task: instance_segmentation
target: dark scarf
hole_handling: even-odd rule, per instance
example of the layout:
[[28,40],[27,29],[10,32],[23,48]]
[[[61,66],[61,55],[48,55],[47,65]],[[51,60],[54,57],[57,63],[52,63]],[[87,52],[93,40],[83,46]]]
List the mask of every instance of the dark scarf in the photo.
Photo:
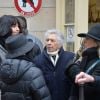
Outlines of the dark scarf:
[[99,58],[98,53],[97,47],[91,47],[93,48],[89,48],[85,50],[82,54],[82,60],[80,64],[80,66],[83,70],[84,68],[88,63],[90,61],[96,58]]

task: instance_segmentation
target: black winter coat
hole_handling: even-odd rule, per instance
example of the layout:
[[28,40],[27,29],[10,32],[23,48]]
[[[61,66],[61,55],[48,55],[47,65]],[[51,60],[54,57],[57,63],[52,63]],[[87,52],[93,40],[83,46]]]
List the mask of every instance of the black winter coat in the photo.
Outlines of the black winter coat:
[[51,94],[53,100],[68,100],[68,99],[70,92],[71,84],[70,80],[66,77],[64,72],[65,72],[66,67],[69,62],[69,61],[73,59],[74,55],[72,52],[64,51],[62,47],[59,52],[59,57],[55,67],[53,64],[54,63],[52,63],[50,58],[46,51],[46,49],[44,49],[43,53],[36,57],[34,61],[35,61],[36,66],[38,66],[43,72],[46,82]]
[[[73,83],[75,82],[75,76],[81,71],[82,71],[86,72],[89,67],[96,62],[99,58],[97,50],[97,48],[93,47],[94,48],[90,48],[83,52],[82,57],[83,58],[81,62],[77,64],[75,63],[71,64],[67,69],[66,71],[66,75],[70,77],[69,78],[73,81]],[[93,76],[94,76],[95,80],[96,81],[92,83],[88,83],[84,85],[84,96],[85,100],[99,100],[100,98],[100,63],[98,63],[95,67],[89,74]],[[73,84],[73,85],[71,96],[74,97],[72,100],[79,100],[79,86],[76,84]]]
[[[47,87],[45,83],[45,81],[42,74],[41,70],[37,68],[36,67],[33,63],[30,62],[25,60],[11,59],[7,59],[7,61],[3,64],[1,66],[0,72],[0,76],[2,80],[5,83],[1,85],[0,86],[2,93],[3,95],[6,92],[22,93],[23,93],[23,95],[27,98],[32,98],[32,100],[51,100],[51,99],[48,88]],[[24,85],[20,86],[21,82]],[[31,99],[27,99],[29,100]]]

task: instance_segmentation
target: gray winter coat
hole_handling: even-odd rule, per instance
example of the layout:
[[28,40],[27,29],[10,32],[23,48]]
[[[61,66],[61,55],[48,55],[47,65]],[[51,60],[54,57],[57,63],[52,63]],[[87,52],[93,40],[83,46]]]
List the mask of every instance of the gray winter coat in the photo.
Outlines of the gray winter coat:
[[[11,59],[7,59],[7,61],[2,65],[1,66],[0,73],[2,81],[6,84],[2,84],[1,87],[2,94],[4,94],[4,93],[9,91],[12,92],[17,93],[15,92],[20,93],[24,93],[22,94],[26,96],[26,98],[32,97],[32,100],[51,100],[51,99],[48,88],[47,87],[41,71],[38,67],[37,69],[34,64],[30,62],[25,60]],[[26,84],[25,85],[21,86],[20,87],[20,83]],[[30,100],[29,98],[28,100]]]

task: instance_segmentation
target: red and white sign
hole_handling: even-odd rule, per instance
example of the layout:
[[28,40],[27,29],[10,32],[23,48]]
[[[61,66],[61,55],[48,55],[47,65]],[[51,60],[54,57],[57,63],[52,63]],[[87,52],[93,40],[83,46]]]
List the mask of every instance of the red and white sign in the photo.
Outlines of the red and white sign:
[[24,16],[33,16],[38,12],[41,7],[42,3],[42,0],[14,0],[15,6],[19,13],[20,13]]

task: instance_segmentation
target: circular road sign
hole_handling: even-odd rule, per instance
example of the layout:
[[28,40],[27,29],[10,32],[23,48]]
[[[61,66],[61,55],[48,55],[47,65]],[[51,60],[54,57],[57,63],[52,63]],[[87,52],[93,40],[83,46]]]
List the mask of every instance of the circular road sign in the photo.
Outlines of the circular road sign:
[[15,6],[19,13],[21,13],[21,15],[26,16],[30,16],[28,17],[33,16],[40,10],[42,4],[42,0],[14,0],[14,2]]

